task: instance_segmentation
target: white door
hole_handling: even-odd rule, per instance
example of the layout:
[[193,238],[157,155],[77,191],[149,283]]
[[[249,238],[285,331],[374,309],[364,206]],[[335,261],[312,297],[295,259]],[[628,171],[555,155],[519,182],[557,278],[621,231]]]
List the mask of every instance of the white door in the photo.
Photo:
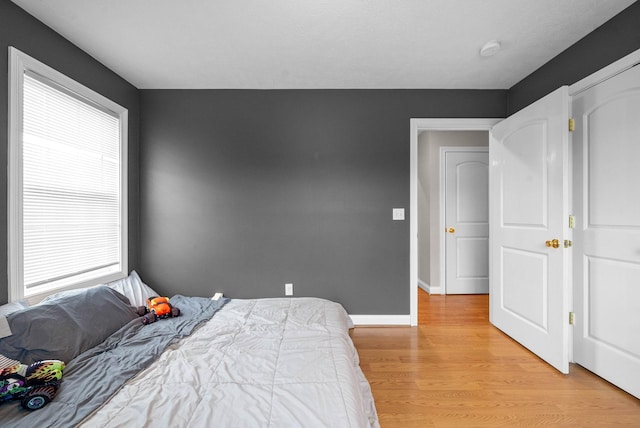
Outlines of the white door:
[[640,398],[640,194],[640,67],[636,66],[573,97],[573,114],[576,121],[576,129],[572,136],[574,176],[574,202],[576,210],[576,227],[574,231],[574,282],[574,311],[576,315],[574,330],[574,358],[576,362],[623,389]]
[[481,151],[444,151],[445,174],[445,222],[446,226],[445,253],[445,294],[477,294],[489,292],[488,275],[489,271],[488,242],[489,229],[488,190],[488,148]]
[[567,87],[562,87],[493,127],[490,133],[490,320],[496,326],[563,373],[568,373],[569,250],[563,248],[563,240],[568,238],[568,193],[568,116],[569,100]]

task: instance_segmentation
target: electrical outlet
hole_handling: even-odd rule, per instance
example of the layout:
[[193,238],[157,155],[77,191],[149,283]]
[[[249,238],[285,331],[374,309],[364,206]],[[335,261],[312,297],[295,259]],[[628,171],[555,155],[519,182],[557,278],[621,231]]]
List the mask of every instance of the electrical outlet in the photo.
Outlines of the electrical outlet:
[[286,283],[285,286],[285,296],[292,296],[293,294],[293,284],[291,283]]
[[223,298],[223,293],[221,292],[216,292],[212,298],[210,299],[215,301],[219,300],[222,296]]

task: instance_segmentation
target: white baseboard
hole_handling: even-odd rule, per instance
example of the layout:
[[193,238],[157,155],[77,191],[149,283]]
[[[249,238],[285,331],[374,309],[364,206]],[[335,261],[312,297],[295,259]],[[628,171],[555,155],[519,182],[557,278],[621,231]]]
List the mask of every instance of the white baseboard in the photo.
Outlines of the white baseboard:
[[373,325],[386,326],[396,325],[410,326],[410,315],[349,315],[354,325],[359,326]]
[[439,285],[438,287],[430,287],[429,291],[429,294],[433,295],[437,295],[444,294],[442,291],[442,289]]
[[418,281],[418,287],[430,294],[442,294],[442,289],[440,286],[436,287],[433,287],[423,281],[419,280]]

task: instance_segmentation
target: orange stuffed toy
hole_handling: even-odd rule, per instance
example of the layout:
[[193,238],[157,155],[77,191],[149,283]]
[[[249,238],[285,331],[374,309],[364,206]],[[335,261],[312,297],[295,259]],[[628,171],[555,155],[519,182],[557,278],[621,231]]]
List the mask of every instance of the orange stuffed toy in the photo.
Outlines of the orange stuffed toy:
[[169,301],[169,298],[165,297],[154,296],[147,299],[147,305],[138,307],[138,313],[142,318],[142,324],[149,324],[154,322],[159,318],[176,317],[180,315],[180,310],[176,307],[172,306]]

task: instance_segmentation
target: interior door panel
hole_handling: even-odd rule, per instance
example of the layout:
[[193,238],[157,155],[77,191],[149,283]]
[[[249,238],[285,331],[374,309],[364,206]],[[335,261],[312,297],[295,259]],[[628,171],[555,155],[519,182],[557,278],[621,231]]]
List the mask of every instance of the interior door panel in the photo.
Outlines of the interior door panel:
[[569,253],[560,244],[568,234],[563,221],[568,215],[568,89],[563,87],[494,126],[490,134],[490,256],[490,320],[496,326],[563,373],[568,373],[568,351],[569,335],[567,317],[569,305],[568,293]]

